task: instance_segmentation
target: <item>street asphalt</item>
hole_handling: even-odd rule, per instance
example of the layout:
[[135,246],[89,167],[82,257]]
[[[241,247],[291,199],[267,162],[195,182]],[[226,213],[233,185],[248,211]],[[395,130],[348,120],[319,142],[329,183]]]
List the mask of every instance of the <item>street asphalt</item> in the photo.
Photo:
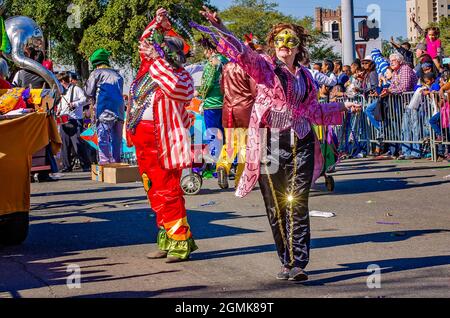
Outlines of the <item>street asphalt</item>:
[[[200,297],[350,297],[450,297],[450,164],[425,161],[377,161],[361,159],[343,161],[334,175],[336,187],[333,193],[327,191],[322,177],[310,195],[310,209],[336,213],[332,218],[311,217],[312,245],[310,264],[307,268],[310,280],[302,284],[276,280],[275,276],[280,267],[260,192],[256,189],[244,199],[236,198],[232,189],[220,191],[216,180],[206,180],[199,195],[186,197],[189,223],[199,248],[188,263],[167,264],[162,260],[148,260],[145,255],[156,248],[156,234],[155,217],[148,205],[141,182],[113,185],[91,181],[89,173],[67,173],[57,182],[31,184],[31,224],[28,238],[22,245],[14,247],[0,247],[0,297]],[[72,268],[79,268],[81,275],[80,288],[67,283],[74,282]],[[375,275],[371,268],[379,268],[380,276]]]

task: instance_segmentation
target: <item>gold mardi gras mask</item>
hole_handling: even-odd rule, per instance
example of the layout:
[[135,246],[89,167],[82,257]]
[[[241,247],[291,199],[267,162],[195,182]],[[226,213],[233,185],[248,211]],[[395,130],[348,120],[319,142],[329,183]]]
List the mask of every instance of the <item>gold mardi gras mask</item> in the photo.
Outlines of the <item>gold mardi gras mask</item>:
[[293,30],[288,29],[284,29],[277,34],[274,39],[274,46],[277,48],[286,47],[292,49],[298,47],[300,43],[300,40],[294,32]]

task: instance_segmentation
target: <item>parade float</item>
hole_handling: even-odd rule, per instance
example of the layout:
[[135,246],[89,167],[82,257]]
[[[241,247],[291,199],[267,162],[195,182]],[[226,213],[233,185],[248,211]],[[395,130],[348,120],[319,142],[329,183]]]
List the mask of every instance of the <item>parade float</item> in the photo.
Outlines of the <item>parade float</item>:
[[[45,80],[51,89],[31,89],[31,87],[20,87],[0,91],[0,244],[12,245],[21,243],[27,238],[29,223],[30,197],[30,174],[32,163],[32,155],[49,145],[53,154],[57,153],[61,145],[61,141],[55,120],[55,106],[64,89],[54,75],[39,63],[27,57],[25,53],[28,49],[42,50],[45,42],[42,31],[36,23],[28,17],[22,16],[14,16],[5,20],[1,19],[1,47],[3,57],[10,61],[20,68],[37,74]],[[0,18],[3,12],[2,7],[3,1],[0,1]]]

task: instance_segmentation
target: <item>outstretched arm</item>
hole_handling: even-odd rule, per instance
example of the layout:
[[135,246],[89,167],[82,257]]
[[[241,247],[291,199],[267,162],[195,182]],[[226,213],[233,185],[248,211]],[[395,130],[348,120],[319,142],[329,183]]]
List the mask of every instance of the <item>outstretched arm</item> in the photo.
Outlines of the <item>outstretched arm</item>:
[[217,13],[204,6],[204,11],[199,12],[210,22],[212,26],[219,30],[220,34],[219,35],[220,39],[218,47],[219,52],[228,57],[233,61],[240,65],[247,74],[254,79],[257,84],[262,84],[271,85],[275,75],[273,71],[273,68],[268,58],[253,51],[238,39],[225,27]]
[[399,49],[400,47],[400,45],[396,43],[393,36],[391,36],[390,42],[394,48]]
[[426,31],[416,22],[415,18],[415,14],[413,14],[412,13],[411,20],[413,23],[415,27],[421,35],[426,36]]

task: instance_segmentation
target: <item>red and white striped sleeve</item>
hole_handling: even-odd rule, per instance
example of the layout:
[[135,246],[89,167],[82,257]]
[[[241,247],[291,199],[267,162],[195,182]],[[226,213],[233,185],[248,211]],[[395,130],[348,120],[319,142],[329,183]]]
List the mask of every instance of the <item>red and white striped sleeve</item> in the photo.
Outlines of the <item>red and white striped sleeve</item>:
[[157,58],[159,59],[154,60],[149,69],[149,72],[153,79],[157,82],[159,86],[167,97],[173,99],[177,101],[186,103],[190,102],[193,97],[194,89],[193,81],[191,75],[186,71],[175,71],[171,65],[166,61],[162,58]]

